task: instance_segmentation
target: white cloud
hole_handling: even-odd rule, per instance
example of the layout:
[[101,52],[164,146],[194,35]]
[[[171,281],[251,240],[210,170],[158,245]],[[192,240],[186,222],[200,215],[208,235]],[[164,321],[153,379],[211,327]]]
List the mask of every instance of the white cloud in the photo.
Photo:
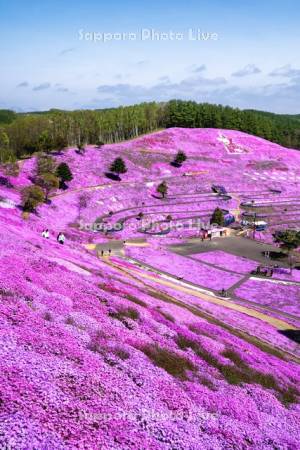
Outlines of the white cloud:
[[199,66],[197,66],[192,68],[192,72],[197,73],[201,73],[206,70],[206,66],[203,64]]
[[208,89],[212,89],[217,86],[221,86],[227,83],[226,79],[222,77],[212,78],[212,79],[199,76],[192,77],[186,78],[181,81],[173,84],[168,77],[164,77],[157,83],[151,86],[134,85],[127,83],[121,83],[109,85],[102,85],[98,86],[97,91],[104,98],[112,98],[120,104],[127,104],[135,102],[157,100],[167,100],[174,97],[190,98]]
[[45,82],[33,87],[33,91],[39,91],[48,89],[52,86],[51,85],[49,82]]
[[70,47],[72,48],[67,48],[62,50],[62,51],[59,52],[59,56],[63,56],[67,54],[71,53],[75,51],[75,47]]
[[293,69],[291,65],[289,64],[274,69],[269,75],[275,77],[279,76],[282,77],[292,78],[296,77],[300,77],[300,69]]
[[243,68],[233,73],[232,72],[232,76],[237,77],[243,77],[251,75],[260,73],[261,71],[256,65],[252,64],[248,64]]
[[29,86],[29,83],[26,81],[24,81],[20,83],[17,85],[18,88],[27,87]]

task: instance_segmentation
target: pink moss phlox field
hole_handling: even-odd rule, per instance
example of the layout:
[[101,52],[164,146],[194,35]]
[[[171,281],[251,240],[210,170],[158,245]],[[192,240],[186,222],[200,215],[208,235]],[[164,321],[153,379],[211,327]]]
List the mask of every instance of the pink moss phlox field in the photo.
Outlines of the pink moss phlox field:
[[258,280],[250,279],[235,291],[237,295],[260,304],[272,306],[276,309],[297,315],[299,311],[300,291],[300,285],[291,285],[287,284],[283,281],[275,282],[263,280]]
[[[31,184],[36,164],[35,157],[19,162],[20,174],[16,177],[0,173],[10,181],[0,187],[0,450],[107,450],[181,450],[224,449],[293,450],[299,448],[300,418],[299,398],[300,374],[296,359],[300,347],[272,326],[258,319],[156,283],[155,278],[145,279],[145,269],[135,267],[130,259],[135,259],[215,292],[242,282],[235,292],[240,298],[297,315],[299,308],[299,277],[296,270],[291,275],[284,270],[274,273],[275,282],[242,279],[252,267],[253,261],[217,251],[196,254],[188,258],[172,253],[167,245],[183,242],[196,231],[182,230],[158,237],[141,233],[136,216],[142,211],[154,221],[166,220],[168,214],[181,220],[200,215],[206,222],[216,206],[237,211],[241,201],[253,198],[280,202],[268,189],[278,185],[282,190],[282,200],[296,198],[300,171],[300,154],[244,133],[212,129],[194,130],[174,128],[119,144],[108,144],[98,149],[88,145],[84,156],[69,148],[56,157],[56,164],[63,161],[69,164],[74,176],[67,189],[53,193],[50,204],[42,204],[30,217],[22,216],[20,205],[20,189]],[[96,244],[109,243],[117,238],[123,240],[134,238],[147,239],[148,247],[138,247],[132,241],[114,256],[98,257]],[[120,220],[136,225],[107,235],[79,227],[103,218],[114,225]],[[119,183],[104,175],[116,156],[124,157],[128,170]],[[233,197],[230,201],[222,199],[211,193],[211,183],[224,184]],[[184,150],[189,158],[180,168],[171,167],[170,162],[178,150]],[[166,200],[156,197],[156,186],[163,179],[167,179],[169,190]],[[66,245],[60,245],[55,239],[59,230],[66,234]],[[43,239],[41,233],[46,227],[51,231],[49,240]],[[223,135],[233,140],[230,145],[224,145]],[[86,206],[80,205],[83,193],[86,197]],[[263,240],[270,239],[270,233],[262,236]]]
[[152,265],[168,273],[182,277],[186,280],[201,286],[217,290],[227,289],[236,283],[240,280],[240,276],[211,267],[208,266],[192,259],[189,259],[187,264],[185,264],[185,258],[181,256],[162,249],[147,248],[147,252],[142,248],[129,247],[127,252],[129,256],[135,258],[139,261]]

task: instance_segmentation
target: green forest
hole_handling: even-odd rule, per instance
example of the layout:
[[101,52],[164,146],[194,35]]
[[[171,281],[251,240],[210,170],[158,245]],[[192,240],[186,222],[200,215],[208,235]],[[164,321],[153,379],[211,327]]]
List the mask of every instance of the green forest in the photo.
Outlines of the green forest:
[[165,103],[150,102],[131,106],[97,110],[88,110],[66,111],[55,109],[43,112],[19,113],[8,110],[0,110],[0,163],[11,162],[39,151],[48,152],[55,150],[60,150],[68,146],[76,146],[81,149],[88,144],[96,144],[111,143],[134,138],[140,135],[160,129],[171,127],[196,127],[233,129],[242,131],[259,136],[287,147],[300,149],[300,115],[283,115],[253,110],[242,110],[226,106],[178,100],[172,100]]

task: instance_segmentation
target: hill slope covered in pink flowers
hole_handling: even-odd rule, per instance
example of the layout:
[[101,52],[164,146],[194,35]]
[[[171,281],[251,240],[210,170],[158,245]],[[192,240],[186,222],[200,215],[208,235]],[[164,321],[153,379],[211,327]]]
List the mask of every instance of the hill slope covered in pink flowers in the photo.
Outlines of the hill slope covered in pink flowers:
[[[214,257],[197,255],[192,260],[173,254],[169,247],[193,236],[193,230],[172,231],[164,236],[141,233],[136,216],[142,212],[146,219],[159,223],[169,215],[183,222],[196,215],[207,221],[216,205],[241,215],[240,203],[253,201],[268,214],[269,230],[257,238],[270,243],[271,232],[282,227],[299,226],[300,153],[239,132],[208,129],[169,129],[131,141],[97,148],[88,145],[83,156],[70,148],[53,157],[57,163],[68,162],[74,177],[67,190],[53,193],[50,204],[42,204],[36,213],[25,218],[19,206],[21,189],[30,184],[35,173],[36,157],[19,162],[20,174],[12,177],[2,169],[0,194],[0,450],[112,449],[121,450],[145,449],[192,450],[246,449],[291,450],[299,449],[300,419],[299,395],[300,389],[299,346],[284,335],[269,321],[213,301],[223,282],[238,295],[232,302],[248,301],[248,308],[283,321],[293,330],[299,326],[300,283],[296,275],[281,275],[273,286],[242,278],[256,265],[253,261],[232,256],[223,266],[224,253],[218,251]],[[136,259],[199,285],[198,295],[178,289],[154,272],[131,263]],[[113,158],[123,156],[128,169],[120,182],[105,177]],[[90,232],[91,225],[104,219],[107,224],[123,223],[121,230],[107,234]],[[97,245],[110,244],[114,239],[127,244],[110,256],[99,257]],[[231,199],[224,200],[211,192],[212,183],[225,185]],[[188,159],[179,169],[169,163],[178,150],[184,150]],[[167,199],[158,199],[154,188],[166,178],[169,188]],[[67,235],[64,247],[56,242],[56,235],[61,230]],[[43,239],[41,233],[47,227],[50,231],[50,240]]]

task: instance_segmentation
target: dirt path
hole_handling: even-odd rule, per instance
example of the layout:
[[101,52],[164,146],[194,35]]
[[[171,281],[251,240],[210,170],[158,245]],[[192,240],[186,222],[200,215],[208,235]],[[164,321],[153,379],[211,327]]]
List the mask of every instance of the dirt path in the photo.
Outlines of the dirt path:
[[[277,279],[263,279],[256,277],[254,277],[250,274],[241,274],[241,279],[225,291],[229,294],[228,296],[228,301],[243,305],[251,309],[253,308],[257,311],[269,312],[274,315],[277,315],[300,323],[300,318],[292,314],[282,311],[276,309],[267,305],[261,304],[248,300],[242,298],[236,295],[234,291],[244,283],[251,279],[268,282],[269,281],[274,283],[283,284],[300,285],[300,283],[293,282]],[[165,271],[156,268],[150,265],[134,259],[135,258],[129,258],[139,266],[143,267],[146,270],[166,276],[173,279],[177,282],[178,281],[175,275]],[[210,289],[204,287],[188,281],[184,280],[182,281],[189,287],[213,296],[220,297],[218,290]],[[220,269],[218,266],[205,262],[201,262],[205,265]],[[230,273],[237,274],[237,273],[229,270],[221,269]]]
[[199,317],[203,318],[209,322],[219,326],[230,332],[232,334],[259,348],[262,351],[285,360],[291,360],[300,364],[300,358],[294,354],[286,350],[274,346],[260,337],[259,338],[237,327],[232,326],[221,320],[216,318],[211,314],[194,305],[186,303],[169,294],[167,294],[155,288],[139,278],[140,273],[136,271],[130,271],[127,269],[112,262],[109,258],[105,258],[105,263],[116,271],[120,273],[139,285],[142,285],[146,291],[149,291],[149,296],[153,292],[157,297],[160,297],[162,302],[167,304],[170,303],[187,310],[193,314],[195,318]]
[[[187,284],[183,279],[179,283],[177,279],[171,275],[167,275],[160,271],[156,270],[160,277],[146,273],[136,269],[127,268],[126,270],[134,274],[150,280],[154,282],[171,288],[177,291],[185,293],[201,299],[224,307],[230,309],[238,311],[263,321],[271,325],[279,330],[293,329],[296,330],[296,327],[282,320],[267,315],[258,311],[239,304],[233,303],[209,293],[201,287],[197,288]],[[148,269],[141,264],[142,268]],[[114,264],[118,265],[115,261]]]

